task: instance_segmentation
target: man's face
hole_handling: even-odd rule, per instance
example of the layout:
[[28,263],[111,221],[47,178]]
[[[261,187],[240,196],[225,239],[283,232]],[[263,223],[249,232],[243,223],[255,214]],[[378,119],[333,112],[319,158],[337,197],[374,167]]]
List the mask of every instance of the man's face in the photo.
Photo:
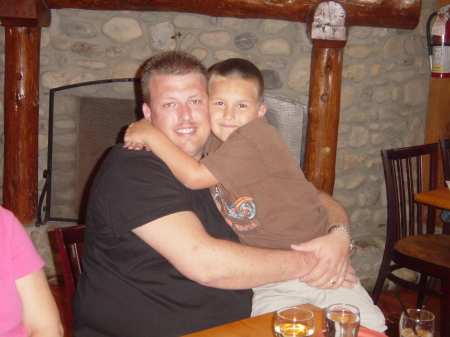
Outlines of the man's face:
[[260,103],[258,99],[258,89],[257,82],[253,80],[227,78],[218,75],[213,75],[209,82],[209,109],[211,128],[215,136],[224,142],[233,131],[259,117],[263,116],[267,109],[266,105]]
[[208,97],[206,85],[204,77],[200,74],[196,73],[192,73],[187,75],[159,75],[152,78],[149,85],[151,102],[149,107],[145,102],[143,106],[144,117],[167,136],[184,152],[197,159],[201,158],[203,148],[210,134],[210,128],[208,112]]

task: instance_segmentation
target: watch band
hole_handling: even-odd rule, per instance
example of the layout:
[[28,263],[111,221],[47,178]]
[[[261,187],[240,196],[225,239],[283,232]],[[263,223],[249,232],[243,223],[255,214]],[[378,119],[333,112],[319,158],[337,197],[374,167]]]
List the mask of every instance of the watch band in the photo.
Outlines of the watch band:
[[341,230],[345,232],[349,235],[350,239],[350,251],[352,251],[354,249],[355,245],[355,240],[354,240],[350,231],[348,228],[342,225],[334,225],[330,227],[327,232],[328,234],[332,231],[336,229],[337,229]]

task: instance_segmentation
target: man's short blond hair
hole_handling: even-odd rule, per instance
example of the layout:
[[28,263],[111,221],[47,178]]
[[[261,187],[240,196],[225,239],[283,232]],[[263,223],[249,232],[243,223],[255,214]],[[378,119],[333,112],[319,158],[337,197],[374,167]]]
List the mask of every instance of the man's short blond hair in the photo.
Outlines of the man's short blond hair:
[[200,60],[188,53],[177,51],[171,51],[156,55],[152,57],[144,63],[142,70],[141,82],[144,101],[149,105],[151,98],[149,85],[152,77],[160,75],[187,75],[193,73],[201,74],[205,79],[205,84],[207,80],[207,72],[205,67]]

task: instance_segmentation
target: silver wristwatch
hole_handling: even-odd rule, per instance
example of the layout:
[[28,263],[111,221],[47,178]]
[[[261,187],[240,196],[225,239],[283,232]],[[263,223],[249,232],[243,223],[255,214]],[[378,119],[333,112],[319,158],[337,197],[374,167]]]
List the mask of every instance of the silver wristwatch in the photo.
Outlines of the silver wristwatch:
[[350,239],[350,251],[352,251],[354,249],[355,245],[355,241],[353,238],[351,233],[348,228],[342,225],[334,225],[330,227],[327,232],[328,234],[332,231],[336,229],[337,229],[341,230],[345,232],[349,235]]

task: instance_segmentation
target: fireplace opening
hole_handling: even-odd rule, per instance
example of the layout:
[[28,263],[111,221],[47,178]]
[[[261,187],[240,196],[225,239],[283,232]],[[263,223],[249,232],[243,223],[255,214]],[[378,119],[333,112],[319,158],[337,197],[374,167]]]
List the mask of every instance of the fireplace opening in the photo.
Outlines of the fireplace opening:
[[110,148],[116,144],[123,141],[123,136],[127,126],[132,122],[142,118],[142,101],[140,86],[140,79],[130,78],[88,82],[61,87],[50,90],[49,121],[47,168],[44,173],[45,183],[39,202],[37,225],[44,224],[48,221],[70,222],[83,223],[85,218],[87,202],[94,177]]
[[[128,78],[88,82],[51,89],[50,94],[47,168],[44,173],[45,183],[39,199],[37,222],[37,227],[50,221],[84,223],[88,198],[93,180],[103,160],[114,145],[123,141],[125,130],[130,123],[143,117],[141,107],[143,102],[139,78]],[[307,105],[266,92],[265,99],[268,109],[266,116],[270,124],[274,125],[282,134],[294,157],[302,168],[306,129]]]

